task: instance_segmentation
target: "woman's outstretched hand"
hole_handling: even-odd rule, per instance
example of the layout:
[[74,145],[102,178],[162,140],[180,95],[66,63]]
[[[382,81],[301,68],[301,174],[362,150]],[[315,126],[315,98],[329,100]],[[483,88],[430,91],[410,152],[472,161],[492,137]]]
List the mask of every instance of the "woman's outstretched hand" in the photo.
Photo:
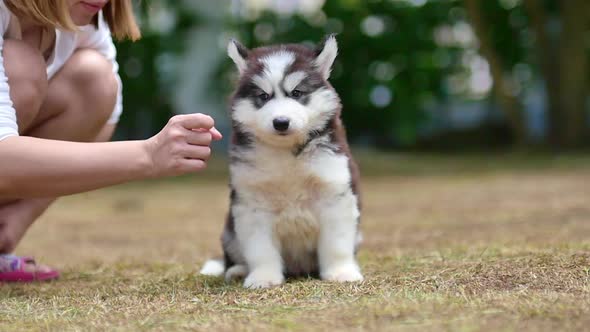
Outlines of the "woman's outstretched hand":
[[179,115],[172,117],[164,128],[156,135],[145,141],[145,147],[151,163],[151,176],[156,177],[181,175],[187,173],[200,171],[207,167],[207,162],[211,154],[211,150],[210,146],[212,141],[221,139],[222,135],[214,126],[214,122],[213,118],[207,115],[197,113],[193,114]]

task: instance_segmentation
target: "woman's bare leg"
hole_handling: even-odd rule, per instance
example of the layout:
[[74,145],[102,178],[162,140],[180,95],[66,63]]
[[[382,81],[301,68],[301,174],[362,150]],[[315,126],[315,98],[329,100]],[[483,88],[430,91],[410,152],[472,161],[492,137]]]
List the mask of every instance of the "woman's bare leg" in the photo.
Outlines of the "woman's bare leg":
[[[50,139],[87,142],[110,140],[115,126],[107,123],[115,105],[118,87],[111,65],[105,58],[96,51],[87,49],[77,51],[51,80],[47,83],[45,64],[37,53],[22,42],[6,40],[4,46],[4,62],[9,81],[11,97],[16,110],[21,135]],[[12,252],[31,224],[45,211],[55,198],[16,200],[10,202],[0,202],[0,253]]]
[[[111,64],[98,52],[88,49],[83,49],[77,51],[66,64],[49,83],[47,96],[36,119],[29,130],[23,133],[28,136],[60,140],[87,142],[97,141],[97,137],[106,126],[110,129],[112,135],[113,125],[107,126],[107,122],[113,111],[117,97],[118,83],[113,73]],[[110,135],[101,138],[103,140],[110,140]]]

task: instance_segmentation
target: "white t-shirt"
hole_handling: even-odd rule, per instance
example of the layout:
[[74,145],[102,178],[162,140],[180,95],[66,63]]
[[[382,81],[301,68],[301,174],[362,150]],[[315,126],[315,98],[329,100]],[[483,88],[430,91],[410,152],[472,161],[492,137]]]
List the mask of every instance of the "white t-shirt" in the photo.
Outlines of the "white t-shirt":
[[[90,48],[94,49],[103,55],[108,61],[112,62],[112,69],[119,83],[117,99],[114,110],[108,122],[114,124],[118,122],[122,109],[122,84],[118,72],[119,67],[116,61],[116,49],[114,45],[108,25],[100,12],[98,28],[93,25],[84,26],[75,32],[56,30],[55,43],[55,47],[47,63],[47,76],[50,80],[64,65],[76,50],[82,48]],[[18,136],[18,128],[16,118],[16,113],[10,98],[8,81],[5,73],[4,64],[2,53],[4,38],[9,26],[11,18],[14,17],[5,5],[4,0],[0,0],[0,34],[3,38],[0,38],[0,140],[10,136]]]

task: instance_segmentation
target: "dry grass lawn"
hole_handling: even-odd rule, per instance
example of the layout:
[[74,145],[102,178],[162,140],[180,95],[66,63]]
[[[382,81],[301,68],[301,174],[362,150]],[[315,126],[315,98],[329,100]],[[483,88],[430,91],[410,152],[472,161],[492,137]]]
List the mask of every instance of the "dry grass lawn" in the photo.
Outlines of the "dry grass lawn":
[[0,331],[42,330],[47,331],[80,330],[183,330],[222,331],[297,330],[316,331],[341,330],[461,331],[486,330],[519,331],[590,330],[590,158],[582,156],[555,158],[543,156],[483,156],[464,157],[367,155],[363,159],[364,212],[362,226],[366,238],[359,257],[367,281],[356,285],[330,284],[315,280],[292,280],[282,287],[259,291],[243,290],[239,284],[224,284],[220,279],[197,276],[196,271],[208,257],[220,254],[219,239],[227,206],[228,195],[223,161],[210,169],[206,175],[171,180],[129,184],[61,199],[32,229],[17,251],[63,270],[63,277],[58,282],[32,285],[0,285]]

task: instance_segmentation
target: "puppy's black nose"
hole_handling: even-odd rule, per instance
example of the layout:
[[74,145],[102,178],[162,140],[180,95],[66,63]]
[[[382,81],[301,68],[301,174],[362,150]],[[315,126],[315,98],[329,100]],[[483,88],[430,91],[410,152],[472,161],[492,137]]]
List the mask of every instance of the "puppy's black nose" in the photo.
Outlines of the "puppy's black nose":
[[273,125],[275,129],[276,130],[280,132],[284,132],[288,130],[290,123],[290,119],[285,117],[280,116],[282,117],[278,117],[273,120]]

